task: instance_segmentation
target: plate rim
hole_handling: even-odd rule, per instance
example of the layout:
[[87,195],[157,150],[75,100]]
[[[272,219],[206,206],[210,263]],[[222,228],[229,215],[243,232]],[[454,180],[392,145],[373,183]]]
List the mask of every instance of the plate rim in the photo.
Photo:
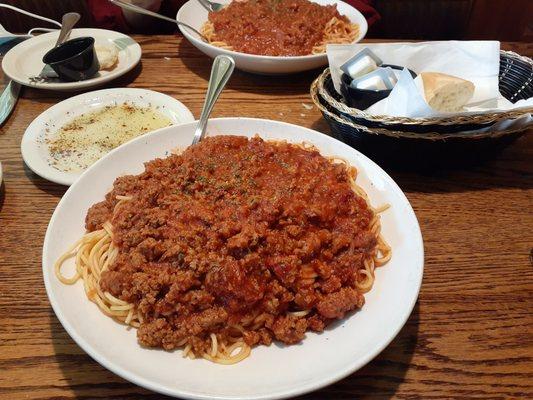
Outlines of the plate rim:
[[83,81],[73,82],[32,83],[25,79],[21,79],[17,76],[9,73],[11,69],[7,63],[13,58],[17,48],[23,44],[26,46],[34,39],[42,39],[43,36],[52,36],[56,31],[45,33],[37,36],[33,36],[26,40],[16,45],[5,54],[2,60],[2,70],[10,79],[24,86],[39,89],[62,91],[74,91],[88,88],[106,83],[119,77],[129,72],[140,62],[142,55],[142,49],[139,43],[130,36],[123,33],[111,30],[98,28],[74,28],[72,32],[79,32],[83,35],[85,34],[90,36],[90,33],[96,31],[100,33],[110,32],[115,36],[122,38],[129,38],[136,44],[130,48],[133,59],[131,63],[126,66],[123,70],[117,71],[111,71],[110,73],[100,77],[87,79]]
[[[193,122],[195,118],[190,109],[179,100],[167,94],[148,89],[140,88],[108,88],[82,93],[75,96],[69,97],[62,101],[53,105],[42,112],[27,126],[21,139],[20,146],[21,155],[25,165],[33,172],[42,178],[55,183],[66,186],[72,185],[81,175],[81,173],[74,177],[67,176],[68,174],[58,170],[57,177],[47,170],[39,170],[28,155],[33,152],[35,144],[35,137],[30,137],[37,135],[44,125],[48,120],[48,114],[73,102],[73,106],[79,101],[93,97],[97,97],[101,98],[116,93],[123,93],[130,92],[133,94],[138,93],[138,96],[142,95],[147,96],[161,96],[161,98],[166,98],[180,108],[186,119],[183,123],[188,123]],[[149,135],[156,130],[140,136]],[[182,123],[172,124],[179,125]]]
[[[416,247],[419,253],[412,259],[417,273],[413,293],[410,303],[406,308],[407,312],[403,315],[398,324],[388,337],[377,344],[375,349],[362,358],[356,359],[343,368],[331,374],[323,376],[306,385],[261,395],[243,397],[239,395],[209,395],[182,390],[172,390],[167,387],[153,382],[140,375],[123,369],[111,359],[100,355],[82,336],[77,334],[73,326],[59,310],[59,303],[55,296],[51,285],[52,269],[46,265],[46,256],[50,242],[50,232],[57,216],[57,211],[65,201],[70,192],[76,190],[77,182],[68,189],[58,203],[50,219],[44,238],[42,256],[42,271],[46,292],[55,314],[63,327],[80,348],[94,360],[108,370],[134,384],[155,392],[173,397],[177,397],[198,400],[253,400],[284,399],[315,391],[332,384],[359,370],[378,355],[395,339],[410,317],[417,302],[423,280],[424,264],[425,260],[423,238],[418,219],[407,197],[392,177],[377,164],[364,154],[333,137],[312,129],[281,121],[258,118],[238,117],[227,117],[223,118],[215,118],[210,120],[236,120],[242,123],[249,120],[262,123],[273,123],[288,127],[296,127],[334,140],[339,146],[348,148],[360,157],[363,163],[368,163],[387,179],[400,197],[402,202],[408,206],[408,212],[413,218],[416,237],[410,238],[416,241]],[[129,143],[142,140],[141,136],[114,149],[86,170],[97,168],[100,162]],[[173,127],[165,127],[153,132],[170,129]]]

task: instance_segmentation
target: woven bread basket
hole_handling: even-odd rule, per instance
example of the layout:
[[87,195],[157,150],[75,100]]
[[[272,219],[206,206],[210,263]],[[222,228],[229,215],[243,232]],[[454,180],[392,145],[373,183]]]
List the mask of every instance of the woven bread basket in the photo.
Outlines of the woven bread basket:
[[[411,118],[371,115],[361,110],[347,106],[343,101],[342,97],[334,88],[329,69],[326,69],[313,83],[311,87],[311,95],[315,104],[320,110],[334,131],[341,130],[358,134],[364,133],[384,135],[396,138],[408,138],[420,140],[426,139],[434,141],[454,138],[477,139],[491,137],[497,137],[525,130],[525,128],[513,128],[479,133],[480,129],[487,128],[499,122],[516,118],[533,113],[533,106],[525,109],[496,112],[485,114],[475,114],[455,116],[424,118]],[[530,58],[524,57],[512,52],[501,51],[500,58],[499,88],[502,95],[512,102],[533,97],[533,62]]]

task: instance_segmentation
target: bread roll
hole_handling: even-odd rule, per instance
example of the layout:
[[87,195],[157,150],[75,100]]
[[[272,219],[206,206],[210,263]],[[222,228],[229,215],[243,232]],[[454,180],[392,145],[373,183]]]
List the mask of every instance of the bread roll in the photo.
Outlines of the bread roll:
[[118,50],[115,45],[109,44],[104,45],[98,44],[95,47],[96,54],[100,65],[100,70],[109,70],[113,69],[116,65],[118,61]]
[[472,82],[453,76],[441,73],[431,72],[423,72],[419,74],[423,83],[425,98],[430,107],[438,111],[445,112],[457,112],[462,110],[465,104],[467,104],[473,96],[474,92],[475,86]]

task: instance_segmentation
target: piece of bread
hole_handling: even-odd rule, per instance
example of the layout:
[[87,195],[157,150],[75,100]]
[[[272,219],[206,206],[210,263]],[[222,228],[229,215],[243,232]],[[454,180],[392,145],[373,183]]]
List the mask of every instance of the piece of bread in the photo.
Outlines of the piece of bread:
[[114,68],[118,61],[118,50],[115,45],[110,44],[104,45],[96,44],[95,47],[96,54],[100,65],[100,70],[110,70]]
[[472,82],[453,76],[441,73],[431,72],[423,72],[419,74],[423,83],[425,98],[430,107],[438,111],[445,112],[457,112],[462,110],[465,104],[467,104],[473,96],[474,92],[475,86]]

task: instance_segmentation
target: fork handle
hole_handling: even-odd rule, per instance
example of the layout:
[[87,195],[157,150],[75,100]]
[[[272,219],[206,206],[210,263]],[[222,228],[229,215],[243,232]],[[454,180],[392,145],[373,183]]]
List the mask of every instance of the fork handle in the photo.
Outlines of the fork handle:
[[153,12],[144,8],[128,3],[124,2],[120,0],[107,0],[111,3],[125,9],[152,17],[157,18],[183,26],[188,29],[197,34],[204,42],[208,42],[204,35],[196,29],[189,25],[185,23],[179,21],[175,19],[170,18],[158,13]]
[[208,120],[212,110],[221,92],[230,78],[235,66],[234,60],[230,56],[220,55],[215,58],[212,68],[210,79],[208,84],[208,88],[203,108],[195,133],[192,144],[197,144],[205,135]]
[[208,12],[212,12],[213,10],[211,4],[210,5],[209,1],[203,0],[198,0],[198,1]]
[[73,12],[65,14],[62,18],[62,24],[58,39],[55,45],[56,47],[62,43],[67,40],[73,28],[80,18],[80,14]]

